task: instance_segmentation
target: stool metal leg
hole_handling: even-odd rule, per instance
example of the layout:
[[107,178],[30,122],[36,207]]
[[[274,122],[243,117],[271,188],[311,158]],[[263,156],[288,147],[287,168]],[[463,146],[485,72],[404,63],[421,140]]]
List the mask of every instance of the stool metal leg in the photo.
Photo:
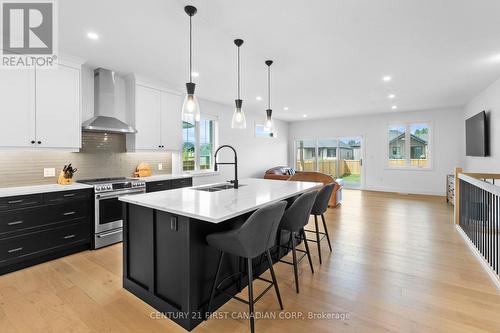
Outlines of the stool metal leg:
[[251,333],[254,333],[255,330],[254,325],[254,307],[253,286],[253,281],[252,264],[252,260],[247,258],[248,272],[248,282],[249,312],[250,325]]
[[314,270],[311,257],[308,243],[304,229],[302,229],[300,233],[301,233],[301,237],[303,238],[306,251],[306,252],[310,266],[312,273],[314,273]]
[[296,250],[295,237],[292,237],[292,241],[291,239],[292,245],[292,249],[293,263],[295,279],[296,288],[296,292],[299,293],[298,271],[298,265],[297,261]]
[[215,294],[217,283],[224,254],[224,252],[220,251],[219,259],[215,277],[213,283],[210,295],[210,297],[205,316],[206,321],[211,313],[211,308],[213,300],[215,296]]
[[318,249],[319,259],[319,263],[322,264],[321,247],[320,240],[321,242],[320,237],[319,231],[318,220],[317,215],[314,215],[316,236],[317,245]]
[[332,251],[332,249],[330,239],[328,232],[327,227],[324,216],[324,214],[321,214],[321,216],[323,224],[324,229],[328,243],[328,244],[330,251],[331,253]]
[[273,267],[273,265],[271,257],[269,250],[267,250],[266,253],[269,265],[273,283],[277,296],[281,310],[284,310],[283,305],[277,281]]

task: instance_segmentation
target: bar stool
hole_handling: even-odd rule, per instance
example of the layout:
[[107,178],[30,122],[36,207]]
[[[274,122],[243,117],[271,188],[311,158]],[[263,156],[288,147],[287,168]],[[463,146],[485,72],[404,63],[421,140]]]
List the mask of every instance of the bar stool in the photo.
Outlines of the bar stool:
[[[321,242],[326,236],[330,252],[332,252],[332,249],[330,239],[328,232],[327,227],[325,220],[324,215],[328,208],[328,203],[334,187],[334,182],[326,185],[319,191],[312,209],[310,214],[314,215],[315,225],[315,230],[304,230],[307,232],[311,232],[316,234],[316,239],[314,240],[310,239],[308,240],[317,243],[318,248],[319,260],[320,264],[322,264],[321,247]],[[324,232],[319,232],[318,221],[318,216],[321,216],[323,224]]]
[[[264,294],[274,286],[281,310],[283,310],[283,306],[269,250],[275,243],[278,226],[285,210],[287,204],[284,200],[266,206],[255,211],[245,222],[242,226],[236,229],[224,232],[209,234],[206,238],[209,245],[220,250],[219,260],[211,291],[205,320],[208,319],[210,313],[213,300],[217,291],[224,293],[233,298],[239,301],[249,305],[249,315],[251,332],[254,333],[254,303],[260,299]],[[219,289],[224,282],[236,274],[233,274],[225,278],[219,283],[217,283],[223,258],[225,254],[229,254],[237,256],[246,260],[248,273],[248,301]],[[264,254],[267,258],[270,270],[272,281],[259,277],[255,277],[271,284],[260,294],[254,300],[253,293],[253,272],[252,259],[261,255]]]
[[[307,239],[304,230],[305,225],[307,225],[310,214],[318,192],[317,191],[313,191],[300,195],[285,212],[280,225],[280,229],[283,230],[288,231],[290,234],[287,250],[292,250],[292,254],[293,262],[289,262],[281,259],[278,261],[291,265],[293,265],[295,278],[296,292],[299,293],[298,271],[298,263],[307,255],[312,274],[314,272]],[[297,240],[304,240],[305,251],[296,248]],[[297,251],[305,254],[303,254],[297,261]],[[279,249],[285,247],[279,244],[278,244]],[[278,256],[280,255],[280,251],[278,251]]]

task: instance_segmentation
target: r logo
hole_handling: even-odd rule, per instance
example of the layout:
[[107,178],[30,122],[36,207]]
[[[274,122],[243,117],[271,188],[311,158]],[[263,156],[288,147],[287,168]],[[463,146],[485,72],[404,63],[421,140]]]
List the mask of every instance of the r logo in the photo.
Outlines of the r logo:
[[47,2],[22,3],[18,2],[4,2],[2,5],[2,36],[3,44],[2,46],[4,54],[19,54],[32,55],[53,54],[53,21],[53,2]]

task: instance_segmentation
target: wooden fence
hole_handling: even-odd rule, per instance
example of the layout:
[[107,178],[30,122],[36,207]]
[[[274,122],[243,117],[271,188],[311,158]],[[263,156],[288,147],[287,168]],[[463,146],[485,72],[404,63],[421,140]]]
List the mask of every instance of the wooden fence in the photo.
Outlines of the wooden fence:
[[[337,159],[332,159],[330,160],[319,160],[319,166],[318,171],[323,173],[337,177],[348,175],[359,175],[361,172],[361,160],[341,160],[339,164],[339,172],[337,172]],[[316,171],[315,164],[315,160],[304,160],[303,164],[299,161],[296,162],[296,169],[299,171]]]
[[[424,168],[428,166],[428,160],[426,159],[411,159],[410,162],[411,162],[411,166],[415,167],[420,167]],[[390,159],[389,162],[389,166],[395,166],[393,167],[400,166],[405,166],[406,164],[406,160],[400,159]]]

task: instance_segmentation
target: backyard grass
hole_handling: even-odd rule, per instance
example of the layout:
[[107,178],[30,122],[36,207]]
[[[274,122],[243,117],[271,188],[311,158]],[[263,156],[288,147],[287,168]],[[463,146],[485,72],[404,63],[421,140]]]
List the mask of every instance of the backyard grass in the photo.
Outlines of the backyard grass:
[[346,174],[341,177],[344,181],[344,182],[349,183],[359,183],[360,181],[360,174]]

